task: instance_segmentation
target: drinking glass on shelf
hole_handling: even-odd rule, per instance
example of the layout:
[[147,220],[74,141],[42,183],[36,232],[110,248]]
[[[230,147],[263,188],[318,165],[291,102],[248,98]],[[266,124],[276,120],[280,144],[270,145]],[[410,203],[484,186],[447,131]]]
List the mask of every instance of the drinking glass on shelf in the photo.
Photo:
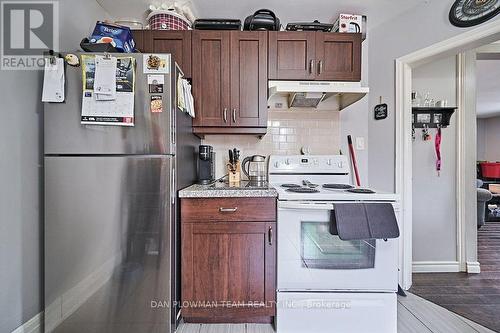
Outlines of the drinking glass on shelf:
[[412,93],[412,107],[418,107],[422,106],[423,100],[421,93],[414,91]]
[[424,102],[424,107],[431,107],[435,106],[435,102],[434,99],[430,98],[430,94],[428,91],[425,95]]

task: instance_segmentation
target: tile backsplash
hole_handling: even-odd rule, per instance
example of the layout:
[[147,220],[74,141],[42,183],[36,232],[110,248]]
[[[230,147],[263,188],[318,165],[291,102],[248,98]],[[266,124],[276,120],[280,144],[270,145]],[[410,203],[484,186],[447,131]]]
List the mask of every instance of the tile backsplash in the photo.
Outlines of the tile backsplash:
[[338,154],[340,149],[340,114],[336,111],[296,110],[276,111],[269,111],[268,120],[268,132],[262,139],[253,136],[235,135],[207,135],[202,143],[212,145],[216,154],[216,178],[221,177],[226,174],[225,166],[228,160],[228,150],[235,147],[241,150],[241,160],[247,156],[256,154],[268,156],[272,154],[278,155],[291,154],[300,154],[303,147],[309,148],[310,154]]

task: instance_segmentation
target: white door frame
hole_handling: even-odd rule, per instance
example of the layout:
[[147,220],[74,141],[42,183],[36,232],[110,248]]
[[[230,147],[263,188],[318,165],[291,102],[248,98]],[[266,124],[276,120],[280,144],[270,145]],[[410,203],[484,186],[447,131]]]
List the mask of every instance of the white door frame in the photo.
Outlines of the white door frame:
[[[396,109],[396,191],[401,197],[403,220],[401,247],[401,271],[402,285],[403,289],[410,289],[412,282],[412,135],[412,117],[411,102],[412,80],[412,68],[439,59],[450,56],[491,43],[500,39],[500,20],[495,20],[446,40],[399,58],[395,60],[396,72],[396,85],[395,89]],[[457,197],[460,207],[467,207],[462,211],[458,213],[464,227],[460,229],[460,238],[465,241],[465,261],[470,264],[471,273],[474,270],[474,266],[477,262],[476,228],[475,224],[477,211],[476,206],[476,193],[472,199],[470,191],[462,191],[466,188],[469,188],[476,177],[475,172],[475,157],[473,171],[470,167],[471,162],[461,158],[464,163],[456,169],[462,176],[458,178],[457,191],[463,193]],[[459,112],[467,118],[458,116],[459,125],[466,128],[458,128],[463,140],[459,140],[459,156],[469,156],[471,130],[475,135],[476,127],[472,129],[466,121],[472,112],[463,112],[473,106],[475,120],[475,95],[472,102],[470,94],[459,94]],[[469,86],[469,82],[462,85],[462,89]]]

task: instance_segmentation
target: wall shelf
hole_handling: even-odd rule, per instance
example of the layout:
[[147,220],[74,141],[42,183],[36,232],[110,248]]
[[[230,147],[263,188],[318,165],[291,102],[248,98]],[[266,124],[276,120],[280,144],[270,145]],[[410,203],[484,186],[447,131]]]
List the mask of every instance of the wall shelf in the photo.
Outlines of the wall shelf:
[[413,119],[412,123],[414,128],[439,128],[437,127],[445,128],[449,126],[451,117],[455,111],[456,111],[457,107],[413,107],[412,110],[413,115]]

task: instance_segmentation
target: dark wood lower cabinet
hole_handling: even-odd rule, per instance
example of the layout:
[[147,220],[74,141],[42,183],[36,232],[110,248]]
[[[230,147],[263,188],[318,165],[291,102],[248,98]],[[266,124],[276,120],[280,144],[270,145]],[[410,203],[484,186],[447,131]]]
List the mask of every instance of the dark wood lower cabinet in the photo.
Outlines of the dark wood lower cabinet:
[[[229,218],[227,222],[221,217],[216,217],[219,221],[211,220],[202,223],[199,218],[192,221],[182,218],[182,265],[181,269],[182,281],[182,315],[185,322],[216,323],[270,322],[275,314],[276,246],[275,235],[276,225],[275,221],[237,221]],[[275,204],[265,206],[272,209],[271,215],[275,215]],[[222,203],[220,199],[205,199],[218,204]],[[181,204],[184,209],[193,209],[193,205]],[[200,216],[204,216],[204,209],[198,209]],[[181,216],[194,214],[181,211]],[[240,206],[248,199],[241,199]],[[239,214],[235,211],[227,214]],[[235,206],[233,200],[230,205]]]

